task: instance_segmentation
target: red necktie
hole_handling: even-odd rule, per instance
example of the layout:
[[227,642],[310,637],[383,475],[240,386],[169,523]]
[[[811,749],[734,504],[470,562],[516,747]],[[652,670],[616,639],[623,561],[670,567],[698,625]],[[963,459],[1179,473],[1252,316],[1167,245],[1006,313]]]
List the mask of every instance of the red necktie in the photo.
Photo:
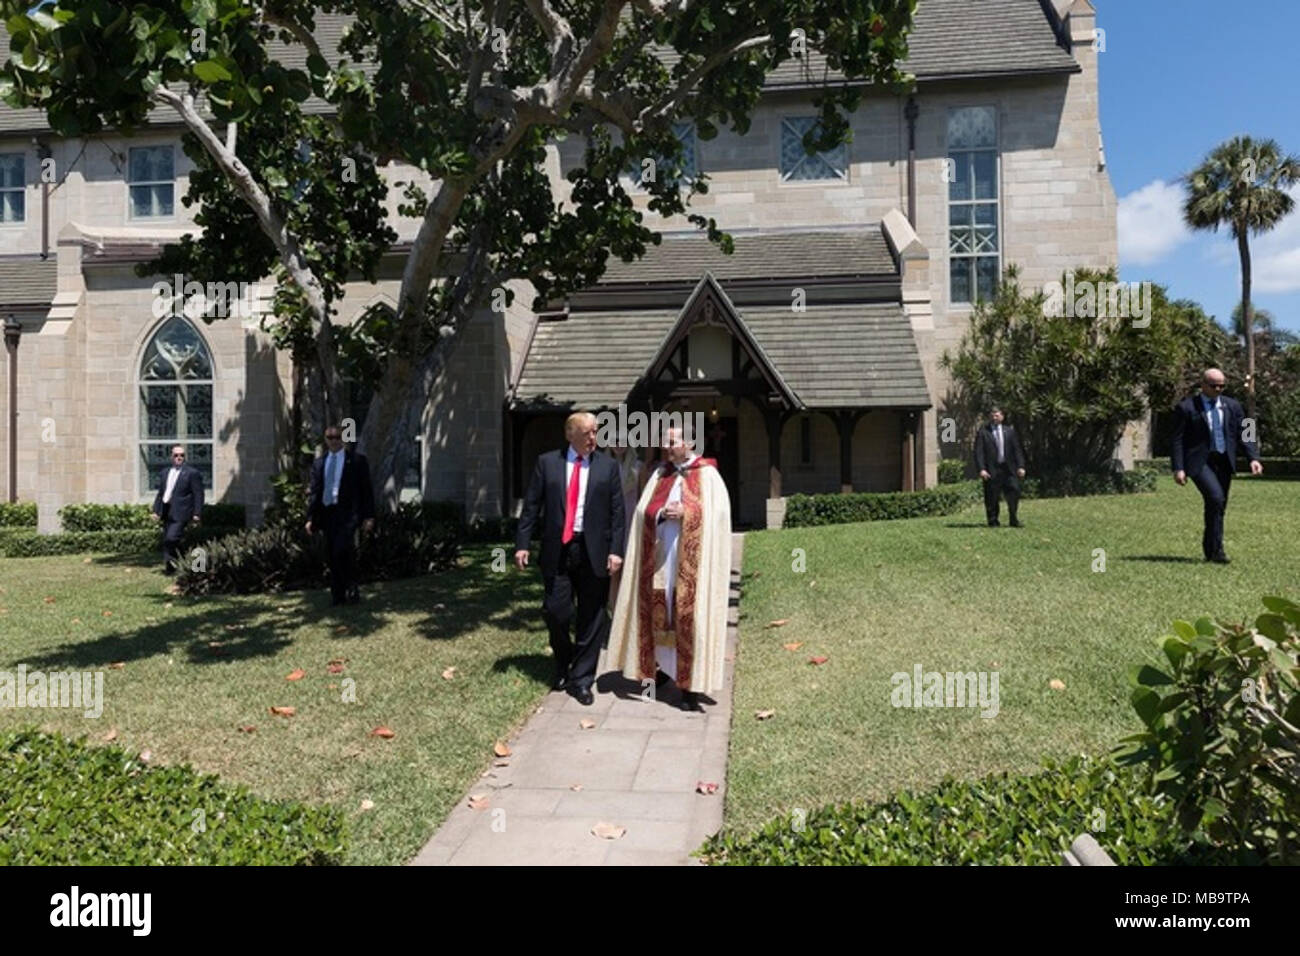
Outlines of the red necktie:
[[575,461],[574,466],[567,493],[565,520],[562,541],[563,545],[569,543],[574,535],[574,526],[579,495],[580,477],[583,459],[579,455]]

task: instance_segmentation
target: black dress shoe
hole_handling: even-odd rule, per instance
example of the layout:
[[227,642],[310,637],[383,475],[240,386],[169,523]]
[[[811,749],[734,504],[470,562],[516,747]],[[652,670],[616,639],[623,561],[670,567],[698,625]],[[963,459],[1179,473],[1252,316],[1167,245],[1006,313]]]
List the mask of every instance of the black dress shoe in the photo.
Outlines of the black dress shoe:
[[657,670],[655,680],[656,689],[661,689],[671,682],[672,678],[661,670]]
[[567,671],[557,668],[551,683],[551,688],[557,691],[565,689],[567,681]]
[[1000,527],[1000,522],[997,520],[993,520],[988,522],[988,527]]
[[1222,552],[1209,558],[1208,560],[1214,563],[1225,564],[1229,564],[1231,559]]
[[567,693],[584,706],[591,706],[594,702],[594,696],[590,689],[578,687],[568,687]]
[[1024,526],[1016,519],[1012,519],[1010,522],[1010,527],[1020,528]]
[[687,690],[682,692],[682,698],[679,706],[681,710],[689,712],[702,712],[703,710],[696,693]]

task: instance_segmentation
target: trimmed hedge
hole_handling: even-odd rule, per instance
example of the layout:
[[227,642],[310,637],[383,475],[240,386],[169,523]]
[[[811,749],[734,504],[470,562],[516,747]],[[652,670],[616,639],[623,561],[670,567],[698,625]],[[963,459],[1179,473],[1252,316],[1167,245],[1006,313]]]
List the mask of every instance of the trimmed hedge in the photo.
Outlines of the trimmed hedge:
[[[185,594],[256,593],[323,586],[328,576],[323,536],[310,539],[302,528],[280,526],[242,531],[209,543],[202,555],[183,558],[177,580],[180,590]],[[453,566],[459,557],[463,533],[459,523],[447,521],[445,508],[407,501],[395,514],[378,516],[372,533],[361,535],[357,556],[357,573],[360,581],[385,580],[438,572]]]
[[965,482],[909,492],[862,493],[806,495],[798,494],[787,497],[784,527],[788,528],[945,515],[954,514],[980,499],[981,491],[978,482]]
[[[99,531],[80,531],[43,535],[29,529],[11,529],[12,533],[0,534],[0,557],[19,558],[84,553],[132,554],[141,552],[161,550],[162,531],[151,522],[149,528]],[[186,529],[181,545],[186,548],[241,532],[242,528],[201,524]]]
[[934,789],[918,794],[906,791],[879,805],[848,804],[811,810],[804,819],[794,815],[776,818],[755,833],[743,836],[724,831],[707,841],[700,854],[713,865],[1060,865],[1062,852],[1081,834],[1089,831],[1118,865],[1189,864],[1218,865],[1232,862],[1228,852],[1199,844],[1177,829],[1172,801],[1144,793],[1141,774],[1103,760],[1075,757],[1061,763],[1044,761],[1044,771],[1031,775],[999,775],[968,783],[947,778]]
[[0,506],[0,527],[12,527],[35,528],[38,523],[38,512],[37,505],[32,502],[2,502]]
[[[1261,461],[1265,470],[1263,475],[1273,477],[1300,477],[1300,458],[1263,457]],[[1171,474],[1171,463],[1169,457],[1157,459],[1147,459],[1135,460],[1134,468],[1153,468],[1163,475]],[[1243,454],[1238,453],[1238,473],[1249,473],[1249,459]]]
[[[86,503],[65,505],[59,512],[64,532],[92,532],[134,529],[147,529],[155,527],[151,506],[143,504],[119,504],[113,505]],[[202,525],[243,528],[246,523],[245,506],[237,503],[213,503],[205,505],[202,514]]]
[[938,484],[955,484],[964,480],[967,466],[965,460],[958,458],[951,458],[938,461]]
[[196,773],[189,766],[157,767],[142,763],[137,756],[116,747],[100,747],[29,729],[0,735],[0,775],[7,783],[0,791],[0,865],[113,866],[136,865],[332,865],[341,862],[346,836],[343,817],[339,809],[257,798],[244,787],[221,783],[216,776]]
[[1158,474],[1154,469],[1136,468],[1128,471],[1114,471],[1100,474],[1064,472],[1056,475],[1022,479],[1022,498],[1078,497],[1097,495],[1142,493],[1155,492]]

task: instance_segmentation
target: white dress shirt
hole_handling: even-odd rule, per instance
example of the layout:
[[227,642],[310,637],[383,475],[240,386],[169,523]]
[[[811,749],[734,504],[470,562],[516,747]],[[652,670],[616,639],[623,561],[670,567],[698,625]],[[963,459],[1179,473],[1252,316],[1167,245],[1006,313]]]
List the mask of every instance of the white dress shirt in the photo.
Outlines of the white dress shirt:
[[1001,463],[1005,462],[1005,450],[1003,433],[1001,424],[994,425],[994,435],[996,440],[998,452],[997,461]]
[[1220,420],[1225,429],[1225,441],[1226,439],[1226,420],[1222,406],[1221,398],[1217,396],[1213,401],[1208,401],[1208,397],[1203,391],[1198,399],[1202,413],[1211,432],[1211,439],[1213,439],[1213,418],[1210,409],[1218,409],[1220,416]]
[[[579,481],[578,499],[574,518],[573,531],[575,535],[583,531],[584,523],[585,500],[591,461],[591,454],[583,457]],[[564,487],[565,492],[566,510],[569,484],[572,480],[572,470],[579,456],[572,446],[569,446],[566,456],[565,481]]]
[[173,466],[168,473],[164,494],[162,499],[164,504],[168,504],[172,497],[176,483],[179,477],[180,471],[179,467]]

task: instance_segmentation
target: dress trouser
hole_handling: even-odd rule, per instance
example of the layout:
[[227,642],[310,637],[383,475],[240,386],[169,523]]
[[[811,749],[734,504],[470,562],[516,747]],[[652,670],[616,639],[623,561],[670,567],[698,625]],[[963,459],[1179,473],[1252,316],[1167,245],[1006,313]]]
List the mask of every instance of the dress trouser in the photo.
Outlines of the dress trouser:
[[[556,574],[544,577],[544,616],[549,630],[550,644],[560,671],[567,674],[568,687],[585,690],[593,684],[600,651],[608,634],[610,619],[605,609],[609,590],[609,576],[596,576],[587,555],[583,537],[580,533],[562,548]],[[569,637],[572,623],[576,642]]]
[[991,477],[984,482],[984,493],[987,521],[998,521],[1000,509],[1000,496],[1005,493],[1010,521],[1015,522],[1017,518],[1017,511],[1021,491],[1019,481],[1009,462],[995,463],[990,471]]
[[342,603],[356,589],[355,570],[355,537],[358,525],[355,514],[348,514],[338,505],[326,505],[323,510],[323,529],[328,543],[331,593],[334,602]]
[[1202,543],[1204,557],[1210,559],[1223,553],[1224,518],[1232,477],[1232,468],[1225,453],[1211,452],[1199,472],[1191,477],[1203,499],[1204,507],[1204,527]]
[[164,504],[161,519],[164,529],[162,544],[162,553],[165,571],[170,574],[175,570],[178,560],[178,553],[185,529],[185,521],[172,519],[171,502]]

